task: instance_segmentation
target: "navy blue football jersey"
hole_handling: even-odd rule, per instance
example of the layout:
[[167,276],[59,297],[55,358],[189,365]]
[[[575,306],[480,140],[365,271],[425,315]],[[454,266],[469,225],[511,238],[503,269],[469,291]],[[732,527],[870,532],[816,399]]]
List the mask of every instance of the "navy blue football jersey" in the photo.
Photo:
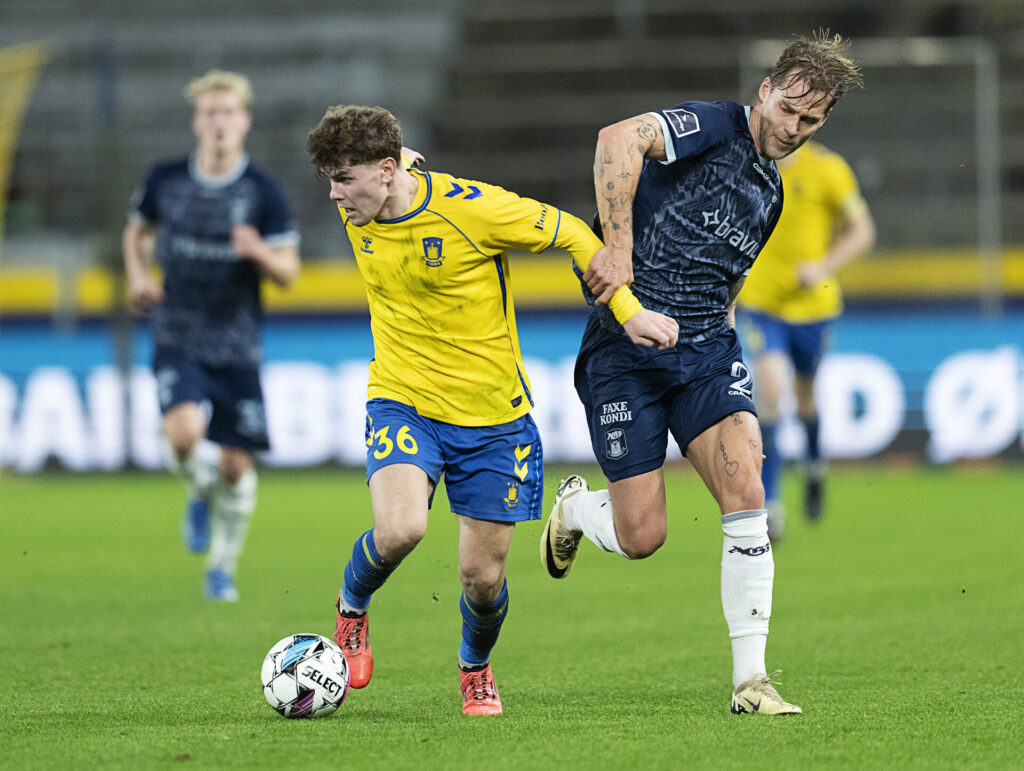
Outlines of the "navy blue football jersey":
[[[680,325],[680,342],[700,342],[728,331],[727,310],[730,286],[745,276],[775,227],[783,204],[782,182],[774,163],[760,157],[748,128],[749,108],[727,101],[712,102],[685,102],[673,108],[648,113],[658,119],[664,133],[667,159],[661,162],[646,160],[638,184],[633,206],[633,283],[631,289],[645,308],[674,317]],[[621,327],[604,305],[593,309],[605,330],[621,332]],[[592,305],[594,296],[583,283],[584,294]]]
[[260,363],[262,310],[259,271],[253,261],[239,257],[231,245],[231,227],[238,222],[254,226],[271,247],[298,244],[299,237],[286,200],[277,182],[251,165],[247,155],[235,171],[213,181],[196,173],[194,156],[152,167],[142,188],[136,191],[129,215],[157,226],[155,255],[164,277],[165,300],[155,309],[152,321],[155,345],[187,349],[198,361],[215,366],[251,366]]

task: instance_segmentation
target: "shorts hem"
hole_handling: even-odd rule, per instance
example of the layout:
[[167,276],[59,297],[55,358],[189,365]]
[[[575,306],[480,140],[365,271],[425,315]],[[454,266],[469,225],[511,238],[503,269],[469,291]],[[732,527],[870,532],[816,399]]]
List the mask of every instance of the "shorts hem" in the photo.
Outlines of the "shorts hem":
[[537,521],[541,519],[541,514],[538,512],[531,512],[526,515],[497,516],[484,514],[469,514],[453,510],[452,513],[461,516],[476,520],[503,523],[512,523],[533,521]]
[[706,431],[728,416],[737,412],[747,412],[757,418],[756,409],[752,406],[748,405],[743,407],[731,408],[725,411],[709,422],[702,428],[691,436],[686,438],[685,444],[680,441],[680,451],[685,458],[687,448],[690,443]]

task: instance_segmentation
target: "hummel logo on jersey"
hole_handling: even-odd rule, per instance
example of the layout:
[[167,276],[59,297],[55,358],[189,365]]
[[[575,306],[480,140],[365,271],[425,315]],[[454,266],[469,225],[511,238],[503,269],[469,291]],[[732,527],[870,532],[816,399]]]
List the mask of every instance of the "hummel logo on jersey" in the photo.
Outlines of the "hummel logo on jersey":
[[[469,185],[467,194],[463,196],[465,200],[470,200],[482,196],[482,192],[476,185]],[[466,188],[458,184],[453,181],[452,184],[453,189],[444,195],[444,197],[458,197]]]
[[433,267],[437,267],[441,266],[444,260],[444,256],[442,253],[442,247],[443,239],[439,237],[425,237],[422,239],[424,250],[424,260],[427,266]]
[[675,136],[681,138],[696,133],[700,131],[700,125],[698,116],[694,113],[688,110],[682,109],[672,109],[670,110],[664,110],[663,114],[666,118]]
[[760,243],[756,238],[752,238],[744,231],[733,225],[727,216],[723,218],[720,216],[719,210],[701,212],[704,219],[704,227],[713,230],[714,235],[728,242],[731,246],[735,247],[752,259],[756,257],[760,249]]
[[359,251],[366,254],[373,254],[372,243],[372,237],[364,236],[360,238],[362,238],[362,245]]

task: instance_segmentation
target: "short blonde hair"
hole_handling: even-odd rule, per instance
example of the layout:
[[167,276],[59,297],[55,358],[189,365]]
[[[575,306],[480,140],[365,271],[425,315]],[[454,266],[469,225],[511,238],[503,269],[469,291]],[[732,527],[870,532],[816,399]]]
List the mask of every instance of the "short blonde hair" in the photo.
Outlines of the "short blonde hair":
[[249,81],[245,76],[233,72],[218,70],[210,70],[204,75],[191,81],[184,90],[184,94],[191,105],[195,106],[199,96],[207,92],[217,90],[232,91],[240,96],[246,108],[250,108],[253,98],[253,92]]
[[838,34],[831,35],[829,30],[817,30],[812,38],[798,37],[792,40],[782,53],[769,77],[773,88],[786,89],[799,82],[804,80],[805,90],[801,97],[813,92],[822,92],[827,100],[826,113],[852,87],[863,87],[863,80],[859,66],[844,55],[850,44]]

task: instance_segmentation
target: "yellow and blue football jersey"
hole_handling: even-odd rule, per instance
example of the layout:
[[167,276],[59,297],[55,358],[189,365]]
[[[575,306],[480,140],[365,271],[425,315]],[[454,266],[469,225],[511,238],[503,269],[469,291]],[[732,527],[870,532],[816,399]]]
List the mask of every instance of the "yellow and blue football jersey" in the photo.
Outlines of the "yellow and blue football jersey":
[[[356,227],[346,219],[346,231],[366,286],[375,351],[370,367],[368,398],[387,398],[412,406],[424,417],[463,426],[487,426],[515,420],[531,410],[532,396],[519,345],[510,282],[507,249],[516,248],[538,253],[552,246],[567,250],[583,269],[602,243],[583,221],[552,206],[517,195],[502,188],[441,173],[410,170],[420,185],[408,212],[397,218]],[[629,319],[641,306],[624,286],[609,303],[621,322]]]
[[839,155],[816,143],[808,142],[793,156],[793,162],[779,167],[785,195],[783,210],[775,230],[753,265],[738,298],[739,306],[771,315],[792,323],[809,323],[836,317],[842,312],[842,300],[838,280],[832,275],[811,289],[798,286],[797,269],[798,263],[821,260],[829,249],[836,226],[845,220],[859,215],[866,205],[850,167]]

